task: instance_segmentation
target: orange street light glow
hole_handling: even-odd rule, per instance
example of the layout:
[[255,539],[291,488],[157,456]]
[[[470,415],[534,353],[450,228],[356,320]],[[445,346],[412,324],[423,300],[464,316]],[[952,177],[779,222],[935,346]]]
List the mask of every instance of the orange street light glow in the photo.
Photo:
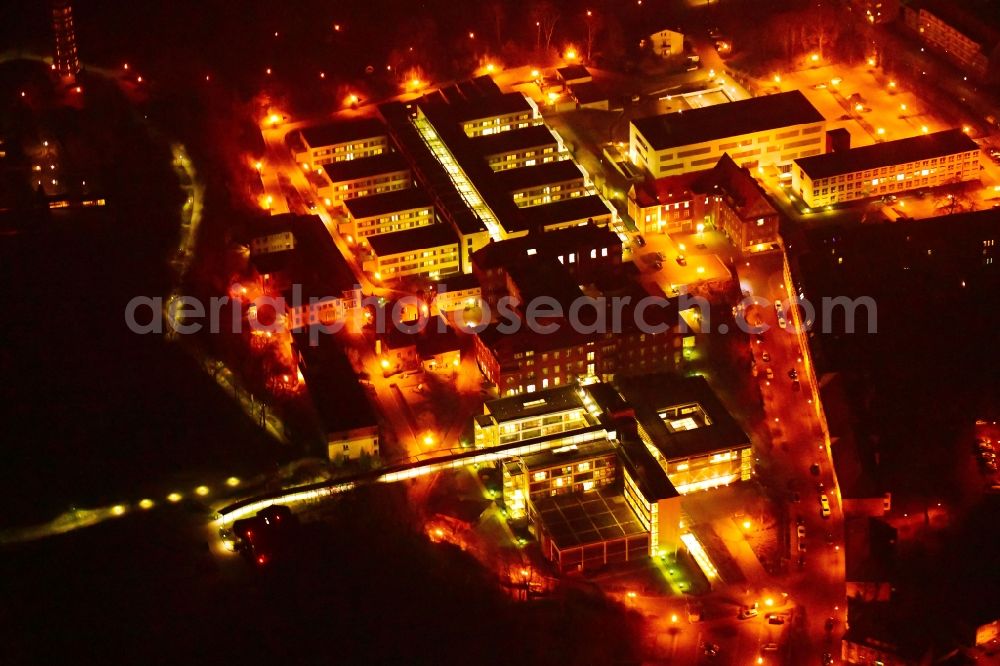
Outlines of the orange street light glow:
[[565,55],[565,60],[575,60],[578,55],[574,48],[571,47],[566,50]]

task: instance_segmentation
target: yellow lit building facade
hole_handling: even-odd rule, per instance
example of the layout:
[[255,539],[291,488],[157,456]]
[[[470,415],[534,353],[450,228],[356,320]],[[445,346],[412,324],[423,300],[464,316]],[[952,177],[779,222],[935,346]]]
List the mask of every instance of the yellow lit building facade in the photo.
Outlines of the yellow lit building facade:
[[905,192],[911,190],[975,180],[980,177],[979,146],[961,130],[954,129],[796,160],[792,170],[792,191],[808,206],[812,208]]

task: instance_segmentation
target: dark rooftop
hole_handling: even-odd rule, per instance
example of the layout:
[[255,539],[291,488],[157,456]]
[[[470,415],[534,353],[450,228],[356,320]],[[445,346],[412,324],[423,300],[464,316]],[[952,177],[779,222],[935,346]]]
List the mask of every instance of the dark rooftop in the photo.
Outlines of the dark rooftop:
[[482,119],[522,112],[531,114],[532,108],[524,95],[518,92],[511,92],[506,94],[496,95],[487,95],[453,104],[453,108],[456,119],[461,123],[469,122]]
[[528,260],[514,262],[506,266],[507,274],[519,293],[521,302],[527,304],[542,298],[551,298],[561,305],[564,313],[568,313],[573,302],[583,294],[576,280],[560,261],[555,256],[535,256]]
[[378,256],[385,256],[410,251],[417,251],[430,248],[439,247],[452,243],[457,244],[458,238],[454,231],[449,225],[442,223],[436,223],[419,227],[388,233],[369,236],[367,240],[373,252]]
[[473,273],[460,273],[441,279],[434,283],[433,288],[438,294],[443,294],[471,289],[479,288],[480,284],[478,279]]
[[620,447],[621,459],[622,463],[636,483],[647,501],[652,502],[679,496],[678,492],[668,478],[663,468],[655,459],[643,443],[633,439],[623,441]]
[[308,333],[295,333],[293,339],[296,351],[300,354],[302,370],[310,397],[327,433],[378,425],[378,420],[364,390],[358,381],[353,368],[337,341],[330,335],[322,334],[318,337],[319,345],[309,345]]
[[580,168],[571,160],[560,160],[535,165],[504,170],[497,172],[495,178],[501,188],[508,193],[528,188],[569,181],[578,179],[582,181],[584,176]]
[[569,65],[571,66],[562,67],[557,69],[558,76],[564,81],[570,81],[588,78],[591,76],[590,72],[585,66],[579,65]]
[[[456,188],[442,165],[428,148],[411,122],[408,106],[400,102],[387,102],[379,106],[379,111],[389,127],[393,137],[404,149],[404,155],[411,163],[415,177],[421,185],[432,197],[438,210],[438,215],[462,234],[473,234],[485,231],[485,225],[471,209]],[[464,132],[458,131],[464,138]]]
[[546,204],[523,208],[519,227],[512,225],[506,228],[508,232],[527,230],[543,230],[546,226],[562,224],[577,221],[584,223],[591,219],[600,218],[611,215],[611,211],[598,195],[573,197]]
[[[303,295],[338,296],[355,285],[356,279],[352,270],[334,243],[329,233],[318,216],[288,213],[270,217],[263,222],[276,225],[271,234],[290,229],[295,237],[296,244],[293,250],[256,256],[252,260],[259,273],[288,271],[291,282],[302,285]],[[254,227],[261,229],[260,225],[255,222]]]
[[951,129],[926,135],[922,135],[798,159],[794,163],[812,179],[823,178],[865,170],[902,164],[949,155],[956,153],[980,150],[978,144],[960,129]]
[[[553,257],[585,248],[608,248],[617,252],[620,259],[621,251],[621,238],[607,227],[594,224],[587,224],[527,235],[489,243],[473,254],[473,262],[479,269],[488,270],[509,266],[516,262],[526,260],[530,257]],[[535,255],[528,255],[531,250],[535,251]]]
[[589,82],[579,83],[570,85],[570,92],[573,97],[579,104],[584,105],[596,102],[604,101],[609,99],[609,94],[606,88],[598,83]]
[[[654,439],[654,443],[666,458],[690,457],[725,449],[743,447],[749,444],[748,437],[727,410],[702,376],[683,377],[666,373],[619,377],[613,382],[626,401],[633,406],[636,419],[650,435]],[[669,429],[657,413],[665,408],[698,403],[710,422],[691,429]]]
[[703,194],[711,192],[722,194],[725,198],[727,205],[737,213],[741,220],[748,220],[776,214],[776,210],[766,194],[749,171],[735,163],[725,152],[715,166],[710,170],[701,172],[699,177],[691,185],[691,190],[696,193]]
[[540,124],[524,128],[502,131],[494,134],[475,137],[471,138],[471,143],[474,150],[484,157],[527,149],[558,144],[556,138],[544,124]]
[[405,160],[398,152],[387,152],[376,156],[331,163],[322,167],[324,175],[332,183],[337,183],[378,176],[383,174],[407,170],[409,166]]
[[485,407],[491,415],[495,417],[498,422],[502,422],[573,409],[584,409],[582,400],[577,392],[578,387],[574,384],[568,384],[563,386],[547,389],[533,393],[512,396],[486,402]]
[[824,118],[799,90],[776,94],[634,120],[633,124],[655,151],[789,126],[821,122]]
[[[442,104],[421,104],[420,108],[436,129],[441,140],[446,144],[465,174],[473,184],[488,207],[505,228],[513,220],[520,220],[520,211],[508,193],[502,191],[497,187],[494,172],[486,163],[473,145],[473,141],[463,132],[454,116],[450,105]],[[482,224],[476,216],[476,223]]]
[[386,129],[383,123],[377,118],[360,118],[304,128],[300,130],[301,136],[311,148],[322,146],[339,144],[386,135]]
[[408,188],[345,200],[344,205],[351,217],[358,219],[374,217],[409,210],[421,208],[432,208],[431,198],[423,190],[416,188]]
[[953,0],[919,0],[912,3],[915,9],[925,9],[981,46],[985,55],[989,58],[993,49],[1000,40],[1000,23],[997,19],[997,4],[991,0],[967,0],[960,2]]
[[544,530],[561,550],[611,540],[644,535],[646,531],[622,496],[610,486],[599,490],[580,493],[572,493],[534,500],[533,504]]
[[648,180],[635,184],[635,196],[637,204],[641,207],[646,208],[656,205],[663,205],[691,200],[692,196],[692,184],[703,176],[703,172],[698,171],[662,177],[654,180]]

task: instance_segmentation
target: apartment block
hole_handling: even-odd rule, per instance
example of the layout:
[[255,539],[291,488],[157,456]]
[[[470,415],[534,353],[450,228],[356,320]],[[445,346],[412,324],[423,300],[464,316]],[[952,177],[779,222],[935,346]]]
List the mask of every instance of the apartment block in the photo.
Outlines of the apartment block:
[[825,120],[800,91],[782,93],[635,120],[631,122],[629,134],[629,154],[631,162],[649,171],[654,178],[711,168],[726,152],[740,167],[775,166],[786,171],[794,159],[823,153]]
[[370,248],[370,259],[365,260],[363,267],[369,273],[382,280],[392,280],[407,277],[421,277],[434,279],[453,273],[457,273],[460,269],[458,239],[450,227],[444,224],[433,224],[395,232],[376,235],[367,238]]
[[806,205],[812,208],[898,193],[920,188],[950,184],[978,179],[982,168],[979,159],[979,146],[960,129],[939,132],[796,160],[792,172],[792,189]]
[[411,187],[413,180],[411,170],[402,156],[394,152],[386,152],[380,155],[333,163],[319,167],[314,171],[317,181],[317,193],[328,207],[339,208],[345,200],[358,198]]
[[494,134],[478,136],[472,140],[472,146],[494,171],[525,167],[556,161],[568,157],[557,139],[545,125],[534,125],[529,127]]
[[378,155],[388,150],[389,141],[384,123],[375,118],[363,118],[336,122],[304,128],[298,132],[298,138],[301,144],[301,150],[296,153],[296,160],[313,168],[320,165]]
[[583,196],[588,193],[588,181],[581,169],[572,160],[562,160],[538,165],[498,171],[496,180],[500,188],[510,196],[518,207],[527,207],[550,203],[567,198]]
[[415,187],[350,199],[343,202],[347,220],[340,225],[341,233],[358,240],[365,239],[371,236],[401,231],[432,224],[435,220],[433,203],[425,192]]

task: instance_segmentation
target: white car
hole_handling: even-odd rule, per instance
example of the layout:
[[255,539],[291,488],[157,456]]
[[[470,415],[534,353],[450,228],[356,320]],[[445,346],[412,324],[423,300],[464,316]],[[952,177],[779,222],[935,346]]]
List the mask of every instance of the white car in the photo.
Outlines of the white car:
[[831,513],[830,503],[827,494],[822,494],[820,497],[821,512],[820,510],[821,515],[824,519],[829,518]]
[[806,531],[804,525],[797,525],[797,536],[799,540],[804,540],[806,537]]

